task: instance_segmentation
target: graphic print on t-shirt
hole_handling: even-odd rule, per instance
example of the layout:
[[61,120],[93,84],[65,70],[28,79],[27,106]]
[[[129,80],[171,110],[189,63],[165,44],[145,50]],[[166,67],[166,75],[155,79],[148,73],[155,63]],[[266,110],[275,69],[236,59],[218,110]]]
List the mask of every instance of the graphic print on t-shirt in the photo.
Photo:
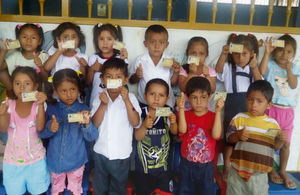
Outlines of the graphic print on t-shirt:
[[[208,162],[210,158],[210,153],[207,146],[208,139],[203,129],[201,128],[196,129],[195,125],[193,124],[188,124],[189,126],[190,131],[188,132],[191,137],[191,140],[187,147],[187,158],[189,161],[196,162]],[[192,135],[196,135],[194,136],[192,138]],[[196,133],[194,132],[197,131]]]

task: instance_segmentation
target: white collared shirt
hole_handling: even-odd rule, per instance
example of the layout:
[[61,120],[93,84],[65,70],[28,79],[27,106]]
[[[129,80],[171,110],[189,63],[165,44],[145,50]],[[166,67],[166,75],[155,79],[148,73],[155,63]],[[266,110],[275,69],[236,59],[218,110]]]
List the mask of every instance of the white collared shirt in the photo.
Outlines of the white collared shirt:
[[[224,65],[223,69],[223,73],[217,73],[217,79],[224,83],[224,86],[227,93],[233,93],[232,82],[232,65],[227,62]],[[248,77],[237,75],[236,78],[236,84],[237,92],[247,92],[248,88],[251,83],[249,77]],[[243,68],[239,66],[236,65],[236,72],[243,72],[249,74],[250,72],[250,67],[251,66],[247,65]],[[252,81],[253,83],[253,78]]]
[[[129,98],[135,110],[139,113],[140,121],[139,125],[137,127],[133,127],[130,123],[128,117],[125,103],[120,94],[113,102],[110,98],[108,94],[109,102],[106,109],[103,120],[98,128],[99,136],[94,146],[94,151],[106,157],[110,160],[121,159],[125,159],[129,157],[132,151],[133,128],[137,128],[142,124],[141,115],[141,110],[138,102],[133,93],[129,93]],[[92,105],[92,116],[94,115],[98,108],[101,102],[99,98],[96,98]]]
[[142,64],[143,73],[143,77],[140,80],[138,84],[138,100],[143,103],[146,104],[145,100],[144,99],[144,92],[147,82],[151,80],[151,79],[158,78],[162,79],[168,83],[169,87],[169,98],[167,104],[168,105],[173,108],[175,104],[175,100],[172,88],[171,87],[171,78],[173,74],[173,70],[167,67],[163,66],[161,66],[161,64],[164,58],[172,58],[169,56],[165,55],[165,53],[163,53],[162,57],[156,66],[155,65],[152,60],[148,52],[147,52],[142,55],[137,57],[134,64],[130,66],[130,76],[134,74],[139,66],[139,64]]

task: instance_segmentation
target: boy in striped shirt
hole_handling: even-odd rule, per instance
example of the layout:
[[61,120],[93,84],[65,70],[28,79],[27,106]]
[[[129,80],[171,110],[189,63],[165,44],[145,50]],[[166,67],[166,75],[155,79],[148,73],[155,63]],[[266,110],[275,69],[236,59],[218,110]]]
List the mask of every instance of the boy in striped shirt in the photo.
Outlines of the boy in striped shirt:
[[249,87],[246,96],[246,103],[248,111],[249,112],[237,114],[232,120],[230,124],[226,135],[228,142],[235,144],[233,152],[231,156],[231,167],[227,182],[227,195],[253,194],[268,195],[268,177],[267,173],[272,170],[274,149],[277,150],[281,148],[286,140],[286,136],[285,132],[280,130],[280,128],[275,119],[268,117],[265,113],[266,109],[270,108],[273,94],[273,89],[269,82],[263,80],[259,80],[252,83]]

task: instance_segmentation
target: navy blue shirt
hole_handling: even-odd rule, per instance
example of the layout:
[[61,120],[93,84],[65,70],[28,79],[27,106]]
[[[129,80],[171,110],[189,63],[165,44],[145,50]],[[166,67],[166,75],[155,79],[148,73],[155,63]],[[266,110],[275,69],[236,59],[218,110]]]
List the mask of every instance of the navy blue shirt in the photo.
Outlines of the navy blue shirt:
[[[143,140],[139,141],[136,141],[135,145],[136,149],[135,163],[136,167],[136,171],[147,173],[163,172],[168,170],[168,158],[170,147],[170,134],[169,136],[170,129],[169,124],[168,117],[157,117],[153,124],[152,128],[146,130],[146,134]],[[148,110],[147,106],[142,107],[142,120],[145,120],[146,116],[147,116]]]
[[[85,125],[79,125],[77,122],[71,123],[68,122],[67,114],[76,113],[85,110],[90,110],[87,106],[76,101],[73,105],[67,107],[64,103],[60,102],[53,105],[49,105],[46,112],[47,120],[46,126],[44,130],[39,132],[40,138],[49,138],[49,144],[47,148],[47,163],[50,171],[56,173],[60,173],[73,171],[79,168],[85,164],[88,160],[86,147],[85,145],[85,141],[93,141],[97,139],[99,134],[97,129],[91,121],[89,126],[85,128]],[[52,121],[52,115],[55,115],[57,120],[59,124],[59,128],[56,133],[50,132],[50,125]]]

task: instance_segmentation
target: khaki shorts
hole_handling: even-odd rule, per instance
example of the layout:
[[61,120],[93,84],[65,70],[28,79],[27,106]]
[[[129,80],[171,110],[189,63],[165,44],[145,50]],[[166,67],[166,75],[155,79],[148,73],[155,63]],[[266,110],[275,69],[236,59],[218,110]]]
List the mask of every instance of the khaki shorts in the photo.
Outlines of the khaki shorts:
[[268,177],[267,173],[256,173],[251,176],[248,182],[247,182],[241,178],[238,174],[236,170],[234,170],[231,166],[229,173],[227,181],[227,189],[226,194],[229,195],[268,195],[268,187],[269,189],[268,181]]

